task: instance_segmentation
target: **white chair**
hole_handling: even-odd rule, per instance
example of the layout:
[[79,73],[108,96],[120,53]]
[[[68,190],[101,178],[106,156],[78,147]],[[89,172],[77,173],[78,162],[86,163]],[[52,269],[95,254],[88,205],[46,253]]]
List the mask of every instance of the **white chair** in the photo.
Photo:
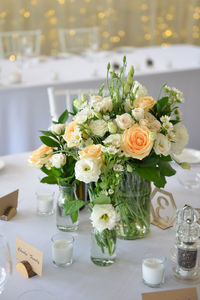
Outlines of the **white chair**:
[[84,93],[87,97],[90,93],[91,94],[97,95],[99,90],[97,89],[61,89],[61,90],[53,88],[54,87],[49,87],[47,90],[49,102],[49,106],[51,118],[52,121],[57,121],[59,117],[60,114],[66,109],[68,109],[68,111],[72,112],[72,106],[73,100],[77,98],[81,100],[81,94]]
[[83,52],[86,50],[91,50],[93,51],[98,50],[99,46],[99,37],[98,28],[96,27],[89,27],[85,28],[81,28],[67,29],[59,28],[58,30],[58,34],[61,52],[64,53],[78,53]]
[[41,43],[40,42],[41,30],[33,30],[31,31],[16,31],[0,33],[0,58],[8,58],[12,55],[16,56],[14,57],[21,56],[31,57],[34,56],[39,56],[40,54],[40,47]]

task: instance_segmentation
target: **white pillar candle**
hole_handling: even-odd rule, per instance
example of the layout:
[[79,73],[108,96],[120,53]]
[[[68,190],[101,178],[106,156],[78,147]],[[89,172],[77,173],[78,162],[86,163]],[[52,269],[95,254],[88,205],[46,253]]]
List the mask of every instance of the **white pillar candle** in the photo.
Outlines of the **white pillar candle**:
[[38,213],[45,214],[51,213],[53,209],[53,199],[52,195],[44,194],[40,194],[42,195],[37,195],[37,207]]
[[159,285],[162,283],[163,283],[164,278],[165,268],[164,260],[159,258],[147,258],[143,260],[142,269],[142,273],[143,279],[145,282],[146,283],[153,286]]
[[64,240],[58,240],[54,242],[52,246],[52,254],[53,260],[56,265],[68,265],[72,263],[72,259],[73,245],[70,241]]

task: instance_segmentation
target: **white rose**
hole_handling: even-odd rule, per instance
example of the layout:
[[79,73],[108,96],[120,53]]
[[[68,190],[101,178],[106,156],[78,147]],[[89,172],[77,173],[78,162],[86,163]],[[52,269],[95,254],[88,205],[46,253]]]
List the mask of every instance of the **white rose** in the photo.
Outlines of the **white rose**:
[[124,130],[131,127],[132,126],[134,122],[131,116],[129,115],[131,114],[125,113],[121,115],[117,115],[117,116],[115,120],[117,124],[120,129]]
[[175,142],[173,144],[172,142],[171,153],[176,154],[180,154],[188,142],[189,138],[188,132],[183,124],[179,124],[179,125],[175,127],[173,131],[172,131],[175,136],[174,139]]
[[155,153],[158,155],[162,154],[162,155],[166,156],[170,154],[171,147],[171,143],[166,136],[160,133],[158,133],[155,141],[154,148]]
[[100,173],[101,173],[100,169],[98,165],[98,161],[94,159],[84,158],[76,162],[75,167],[75,175],[76,179],[85,183],[95,182],[98,181]]
[[145,112],[145,119],[147,122],[146,126],[152,131],[154,131],[159,132],[161,128],[161,124],[151,113],[147,112]]
[[51,163],[53,167],[58,168],[60,168],[66,164],[66,155],[65,155],[61,153],[56,153],[58,154],[54,154],[50,159],[50,163]]
[[92,120],[89,125],[89,127],[93,134],[98,136],[103,137],[108,130],[108,128],[107,123],[103,120]]
[[131,112],[136,121],[141,121],[139,120],[144,119],[144,109],[142,108],[136,108],[131,111],[133,112]]
[[113,146],[118,148],[119,146],[120,148],[122,135],[120,134],[112,134],[108,136],[103,142],[105,144],[111,144]]
[[65,124],[53,124],[52,126],[51,124],[50,131],[53,133],[59,135],[63,132],[64,132],[65,128]]
[[100,205],[94,205],[91,215],[90,219],[91,219],[93,227],[97,229],[100,233],[101,232],[106,229],[113,230],[116,225],[119,219],[119,217],[116,211],[112,205],[113,204],[102,204]]
[[136,92],[136,99],[141,97],[145,97],[148,96],[148,92],[146,88],[141,84],[137,81],[134,81],[134,85],[133,92],[137,91]]

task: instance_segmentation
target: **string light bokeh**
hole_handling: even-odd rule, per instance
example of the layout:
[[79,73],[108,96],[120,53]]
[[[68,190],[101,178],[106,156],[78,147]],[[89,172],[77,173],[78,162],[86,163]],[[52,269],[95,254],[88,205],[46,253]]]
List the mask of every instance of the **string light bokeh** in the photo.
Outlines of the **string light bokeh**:
[[87,27],[98,26],[99,30],[100,44],[100,48],[107,50],[122,46],[135,46],[166,45],[178,43],[186,43],[200,45],[200,0],[107,0],[50,0],[46,1],[42,0],[1,0],[0,5],[0,32],[7,31],[41,29],[42,33],[41,37],[43,54],[54,54],[59,51],[58,28],[63,28],[72,29],[72,35],[77,33],[73,29],[79,27]]

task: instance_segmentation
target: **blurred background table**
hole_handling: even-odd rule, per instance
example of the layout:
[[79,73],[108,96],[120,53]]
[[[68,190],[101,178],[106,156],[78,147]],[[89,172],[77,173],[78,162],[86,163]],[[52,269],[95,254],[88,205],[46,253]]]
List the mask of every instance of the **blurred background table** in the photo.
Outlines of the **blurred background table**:
[[[200,297],[200,287],[198,284],[194,285],[189,285],[177,282],[173,279],[170,258],[170,250],[173,246],[175,242],[175,232],[173,228],[163,230],[152,225],[150,233],[145,239],[129,241],[118,240],[118,250],[117,261],[113,266],[107,267],[99,267],[93,264],[90,260],[90,238],[91,226],[89,220],[89,214],[86,208],[80,212],[80,227],[78,231],[73,234],[75,238],[74,259],[74,263],[69,267],[65,268],[58,268],[53,265],[51,255],[51,245],[50,238],[56,232],[55,215],[44,217],[36,216],[36,203],[35,192],[58,191],[58,186],[44,185],[40,184],[38,179],[41,175],[40,170],[27,167],[28,152],[19,154],[2,157],[5,163],[5,168],[0,170],[1,196],[18,188],[19,190],[19,198],[18,213],[10,222],[0,221],[0,228],[8,240],[11,247],[11,252],[14,267],[16,263],[15,254],[15,243],[16,237],[19,237],[42,251],[44,255],[43,262],[43,274],[41,278],[38,276],[28,279],[23,276],[15,270],[7,284],[1,297],[5,300],[18,299],[20,295],[27,291],[36,290],[41,290],[46,291],[53,295],[57,300],[63,300],[71,298],[81,300],[109,300],[114,299],[141,300],[141,293],[173,289],[192,287],[197,287],[198,294]],[[141,269],[142,257],[147,253],[159,253],[167,257],[166,281],[163,287],[159,289],[153,289],[144,285],[142,281],[142,273]],[[165,188],[168,191],[173,193],[174,199],[178,208],[182,208],[186,204],[200,208],[199,199],[199,189],[193,190],[186,190],[178,184],[176,175],[168,179],[168,183]],[[38,297],[38,300],[45,300],[43,299]]]
[[[0,151],[0,155],[29,151],[40,146],[39,134],[39,130],[46,130],[50,125],[50,118],[47,91],[47,87],[52,86],[59,88],[81,89],[82,88],[97,88],[105,81],[106,75],[106,67],[108,62],[117,69],[121,67],[123,56],[126,55],[129,67],[132,63],[135,67],[135,79],[139,81],[147,87],[150,95],[157,98],[159,89],[165,81],[169,86],[174,86],[183,91],[185,98],[185,104],[180,107],[183,113],[183,120],[189,132],[190,136],[189,147],[200,149],[200,140],[196,138],[197,132],[199,125],[199,102],[200,86],[199,82],[200,74],[200,47],[189,45],[174,45],[164,48],[159,46],[140,48],[130,48],[126,47],[117,51],[87,52],[84,54],[67,56],[62,54],[49,57],[34,58],[21,62],[15,62],[0,60],[1,71],[0,102],[0,122],[1,126],[0,137],[1,142]],[[21,73],[23,78],[21,82],[17,84],[11,84],[9,80],[11,74],[16,71]]]

